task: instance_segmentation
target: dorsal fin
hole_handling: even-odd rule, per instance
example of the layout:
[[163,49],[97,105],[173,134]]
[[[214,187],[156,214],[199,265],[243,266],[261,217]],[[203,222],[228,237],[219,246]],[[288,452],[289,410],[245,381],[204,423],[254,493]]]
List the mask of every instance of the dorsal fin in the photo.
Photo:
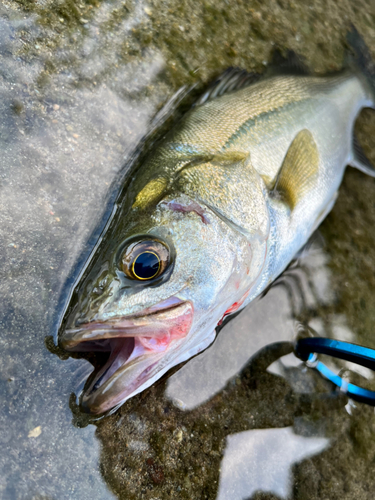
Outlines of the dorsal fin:
[[239,68],[233,67],[226,70],[214,81],[197,101],[196,100],[195,106],[201,105],[210,100],[232,91],[246,87],[259,80],[261,75],[255,73],[251,73]]
[[308,75],[312,73],[309,70],[303,57],[298,55],[293,51],[288,49],[284,56],[282,52],[279,47],[273,51],[271,62],[266,73],[266,76],[280,75]]
[[281,197],[281,199],[287,203],[292,211],[296,204],[306,195],[309,190],[312,190],[317,180],[319,165],[319,153],[315,142],[311,133],[306,129],[300,131],[292,142],[287,152],[275,183],[275,186],[272,191],[272,195],[276,198]]
[[363,38],[353,24],[351,24],[350,29],[347,34],[346,38],[351,54],[346,54],[347,64],[349,67],[353,67],[363,74],[371,91],[373,103],[375,100],[375,61],[372,60],[371,54]]
[[260,79],[280,74],[287,75],[308,75],[310,72],[303,58],[299,56],[293,51],[289,49],[284,56],[280,49],[275,49],[270,63],[266,72],[262,74],[247,71],[237,67],[231,67],[225,70],[208,88],[196,102],[195,106],[201,105],[210,100],[230,92],[244,88],[256,82]]

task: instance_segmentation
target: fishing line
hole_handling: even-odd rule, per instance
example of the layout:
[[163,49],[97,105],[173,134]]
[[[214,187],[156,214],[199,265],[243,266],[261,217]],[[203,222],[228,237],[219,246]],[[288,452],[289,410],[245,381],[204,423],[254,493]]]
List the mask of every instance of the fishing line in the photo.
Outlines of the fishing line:
[[316,369],[322,376],[330,381],[338,387],[350,398],[356,401],[370,405],[375,407],[375,392],[363,388],[348,382],[328,368],[325,364],[318,360],[317,354],[325,354],[340,359],[352,362],[375,371],[375,350],[358,345],[332,339],[319,337],[309,338],[299,339],[295,345],[294,352],[297,357],[306,363],[308,367]]

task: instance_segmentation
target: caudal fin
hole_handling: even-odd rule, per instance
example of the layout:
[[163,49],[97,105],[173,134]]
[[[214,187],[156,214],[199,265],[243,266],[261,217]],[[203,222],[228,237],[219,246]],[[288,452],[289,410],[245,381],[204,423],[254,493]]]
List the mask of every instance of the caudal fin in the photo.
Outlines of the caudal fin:
[[[365,42],[357,30],[353,24],[346,38],[350,49],[349,60],[349,65],[353,67],[362,77],[368,89],[369,95],[369,99],[372,103],[371,107],[375,108],[375,64],[372,58],[369,50]],[[375,167],[366,156],[355,135],[354,134],[353,140],[351,165],[368,175],[375,177]]]
[[367,157],[360,144],[356,136],[354,134],[353,139],[353,145],[352,158],[350,162],[350,165],[355,168],[372,177],[375,177],[375,168],[371,161]]
[[350,51],[349,60],[349,64],[357,69],[362,74],[366,81],[370,92],[372,101],[375,107],[375,63],[372,59],[370,52],[364,40],[353,24],[351,28],[346,37]]

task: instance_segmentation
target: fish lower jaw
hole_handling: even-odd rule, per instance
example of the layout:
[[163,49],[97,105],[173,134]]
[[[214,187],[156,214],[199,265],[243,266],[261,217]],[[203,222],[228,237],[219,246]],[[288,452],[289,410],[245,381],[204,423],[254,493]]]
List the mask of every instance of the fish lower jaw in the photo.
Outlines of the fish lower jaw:
[[143,345],[139,338],[128,338],[124,339],[117,339],[112,342],[112,351],[105,365],[89,379],[81,396],[81,407],[86,413],[99,414],[106,412],[118,404],[123,399],[125,394],[130,394],[140,385],[147,374],[163,355],[168,346],[161,350],[157,351],[150,350]]
[[140,317],[128,317],[118,318],[115,322],[89,323],[79,328],[68,330],[62,341],[63,346],[69,351],[104,352],[109,352],[108,358],[103,366],[90,377],[81,396],[81,407],[86,413],[100,414],[105,412],[132,396],[139,387],[144,385],[153,374],[159,371],[158,367],[164,366],[163,358],[183,341],[189,332],[193,321],[193,306],[191,302],[184,302],[167,309]]
[[[134,347],[134,351],[126,362],[126,366],[132,370],[134,375],[134,370],[139,372],[138,377],[128,381],[126,380],[125,365],[112,375],[112,377],[101,382],[99,387],[94,388],[99,381],[100,376],[98,373],[86,391],[81,395],[81,409],[87,413],[99,415],[108,412],[112,414],[123,404],[128,400],[151,386],[169,370],[173,367],[188,360],[192,357],[206,349],[215,340],[216,334],[215,329],[209,329],[205,334],[200,336],[199,342],[188,343],[184,349],[178,349],[179,346],[172,346],[164,353],[145,353],[143,357],[139,345]],[[120,383],[124,387],[122,391],[118,390],[115,397],[109,399],[108,394],[114,386]],[[168,361],[164,358],[168,356]]]

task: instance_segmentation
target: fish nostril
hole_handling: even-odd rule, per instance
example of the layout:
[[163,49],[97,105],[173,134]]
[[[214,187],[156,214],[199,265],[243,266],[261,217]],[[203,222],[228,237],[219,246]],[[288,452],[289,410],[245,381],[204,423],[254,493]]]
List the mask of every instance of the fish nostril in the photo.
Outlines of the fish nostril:
[[83,324],[87,323],[87,316],[85,314],[81,314],[75,319],[74,323],[74,327],[76,327],[76,328]]
[[[113,295],[113,291],[109,288],[105,289],[103,289],[100,294],[96,294],[96,298],[95,296],[90,302],[88,308],[88,312],[93,313],[97,313],[105,300],[107,300]],[[94,288],[93,293],[95,290]],[[94,293],[91,294],[94,295]]]

